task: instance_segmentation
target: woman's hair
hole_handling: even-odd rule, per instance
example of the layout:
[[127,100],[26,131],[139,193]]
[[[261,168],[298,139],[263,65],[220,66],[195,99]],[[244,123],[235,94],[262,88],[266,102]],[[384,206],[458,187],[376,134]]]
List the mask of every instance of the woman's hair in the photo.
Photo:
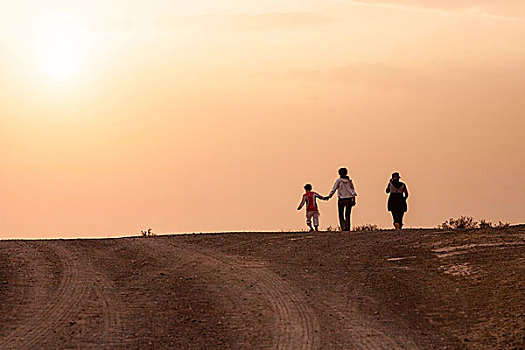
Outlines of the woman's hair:
[[339,175],[342,176],[346,176],[348,174],[348,170],[345,168],[340,168],[338,171]]

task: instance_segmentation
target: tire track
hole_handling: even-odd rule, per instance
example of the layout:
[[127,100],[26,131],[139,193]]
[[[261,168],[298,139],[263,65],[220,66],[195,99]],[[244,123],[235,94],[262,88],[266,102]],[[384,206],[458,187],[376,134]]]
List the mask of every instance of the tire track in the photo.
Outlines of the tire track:
[[[411,340],[402,336],[398,337],[391,337],[380,329],[374,322],[374,320],[367,319],[360,314],[358,310],[350,309],[346,308],[341,310],[326,302],[322,302],[322,307],[327,310],[331,310],[332,313],[337,315],[344,324],[342,331],[350,335],[351,343],[347,342],[343,342],[337,339],[331,338],[329,342],[337,344],[338,349],[386,350],[399,349],[418,349],[417,345]],[[216,255],[215,259],[222,259],[225,263],[245,267],[257,267],[264,266],[264,263],[251,261],[247,262],[238,257],[221,258],[220,252]],[[241,250],[247,244],[243,242],[235,244],[236,250]],[[273,278],[278,278],[280,277],[270,271],[272,277],[268,276],[264,279],[267,281]],[[285,332],[279,339],[284,338],[288,339],[290,335]],[[307,236],[292,239],[307,239],[314,236]],[[299,304],[306,305],[304,299]],[[277,342],[276,347],[279,348],[281,343]],[[276,308],[283,308],[279,305],[275,305]],[[263,274],[263,269],[258,271]],[[215,252],[208,254],[216,254]],[[344,303],[339,304],[344,306]],[[284,309],[283,312],[288,312]]]
[[[26,301],[33,299],[35,291],[46,287],[45,281],[33,279],[35,270],[42,267],[38,265],[36,257],[40,257],[40,253],[36,248],[28,246],[25,242],[16,242],[13,246],[3,250],[4,258],[9,261],[7,269],[11,270],[12,275],[9,282],[10,291],[9,295],[11,298],[6,301],[14,307],[3,315],[7,322],[2,324],[3,327],[0,332],[0,340],[11,331],[15,329],[24,319],[24,313],[19,311],[16,307],[22,304]],[[4,327],[7,323],[8,327]]]
[[122,308],[119,301],[111,299],[108,295],[110,292],[114,290],[114,286],[110,281],[100,274],[96,273],[93,277],[93,280],[97,281],[96,287],[93,287],[93,291],[96,296],[96,299],[102,304],[103,320],[104,325],[102,330],[93,335],[99,339],[103,339],[107,349],[108,348],[113,349],[117,347],[125,346],[123,329],[121,319],[120,317]]
[[83,302],[90,293],[94,293],[104,306],[103,329],[103,336],[117,332],[119,328],[118,316],[114,314],[107,295],[104,290],[111,287],[105,279],[100,276],[98,281],[102,288],[96,288],[92,285],[94,273],[87,262],[83,261],[60,241],[50,241],[38,244],[57,254],[63,271],[62,278],[55,294],[46,297],[44,290],[37,290],[33,304],[36,306],[32,316],[1,340],[0,349],[26,349],[43,348],[47,340],[57,332],[66,328],[70,323],[74,324],[73,318],[79,314]]
[[277,349],[315,349],[319,348],[320,342],[320,327],[315,314],[312,309],[308,306],[306,300],[296,293],[294,293],[288,284],[266,268],[253,270],[251,277],[258,281],[261,289],[270,296],[269,300],[273,308],[276,312],[277,320],[277,335],[274,340],[274,347]]
[[68,253],[64,253],[63,248],[53,243],[51,247],[61,258],[63,273],[63,278],[57,291],[55,301],[43,300],[37,295],[35,299],[35,304],[46,305],[41,310],[36,310],[35,315],[8,335],[0,345],[1,348],[10,349],[21,349],[34,348],[38,346],[40,342],[45,340],[46,334],[51,332],[56,329],[65,327],[64,322],[76,311],[75,307],[86,293],[88,287],[80,277],[80,269],[71,259],[63,258],[64,254],[67,258]]
[[376,327],[373,327],[367,320],[357,317],[358,313],[357,311],[340,310],[333,307],[331,305],[325,304],[326,308],[338,315],[341,320],[348,324],[345,328],[345,330],[350,336],[352,340],[351,344],[341,342],[337,340],[335,341],[340,349],[346,349],[350,347],[353,349],[372,350],[415,349],[419,348],[411,341],[407,339],[403,339],[401,346],[399,342],[392,338]]
[[247,262],[235,257],[231,257],[215,251],[206,251],[202,249],[198,252],[188,246],[181,248],[180,241],[178,247],[168,243],[168,250],[165,244],[160,244],[160,237],[153,239],[148,239],[143,241],[158,253],[163,252],[168,258],[173,256],[174,252],[182,256],[190,256],[206,266],[213,268],[217,268],[226,274],[239,276],[249,281],[259,290],[260,294],[267,298],[274,312],[275,322],[273,333],[273,347],[280,350],[291,349],[311,350],[320,348],[320,327],[315,313],[308,305],[307,301],[287,282],[276,275],[261,263],[251,261]]

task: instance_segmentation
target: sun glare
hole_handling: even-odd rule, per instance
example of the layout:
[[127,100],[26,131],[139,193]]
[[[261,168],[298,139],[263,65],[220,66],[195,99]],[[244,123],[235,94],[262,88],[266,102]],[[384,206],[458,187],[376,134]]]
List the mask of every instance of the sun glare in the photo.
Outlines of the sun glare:
[[71,79],[83,66],[91,44],[91,37],[89,29],[79,24],[76,19],[68,16],[51,16],[41,20],[35,28],[35,59],[40,70],[49,77],[56,81],[65,81]]

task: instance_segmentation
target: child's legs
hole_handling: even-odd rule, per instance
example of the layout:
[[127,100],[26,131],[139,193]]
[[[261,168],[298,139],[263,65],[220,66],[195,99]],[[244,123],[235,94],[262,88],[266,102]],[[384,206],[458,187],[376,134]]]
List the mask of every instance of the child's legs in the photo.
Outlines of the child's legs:
[[318,227],[319,225],[319,216],[320,216],[319,212],[315,211],[317,212],[313,212],[313,223],[315,227]]
[[316,212],[311,211],[307,211],[306,214],[306,222],[307,226],[311,227],[312,225],[312,220],[313,214]]

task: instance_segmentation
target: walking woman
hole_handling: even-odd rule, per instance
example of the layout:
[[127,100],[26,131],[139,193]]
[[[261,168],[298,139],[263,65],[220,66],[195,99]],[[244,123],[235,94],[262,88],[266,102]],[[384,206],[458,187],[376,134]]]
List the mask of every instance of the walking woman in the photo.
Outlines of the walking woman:
[[341,231],[350,231],[351,227],[350,219],[352,207],[356,204],[355,198],[357,195],[352,181],[348,175],[348,170],[345,168],[340,168],[338,171],[340,178],[336,180],[332,189],[328,196],[324,198],[326,200],[330,199],[337,190],[338,194],[338,208],[340,225]]
[[407,209],[407,199],[409,195],[407,187],[404,183],[400,181],[400,176],[398,172],[393,173],[389,183],[386,189],[386,193],[389,193],[388,206],[388,210],[392,213],[394,225],[395,229],[398,230],[402,228],[403,224],[403,217]]

